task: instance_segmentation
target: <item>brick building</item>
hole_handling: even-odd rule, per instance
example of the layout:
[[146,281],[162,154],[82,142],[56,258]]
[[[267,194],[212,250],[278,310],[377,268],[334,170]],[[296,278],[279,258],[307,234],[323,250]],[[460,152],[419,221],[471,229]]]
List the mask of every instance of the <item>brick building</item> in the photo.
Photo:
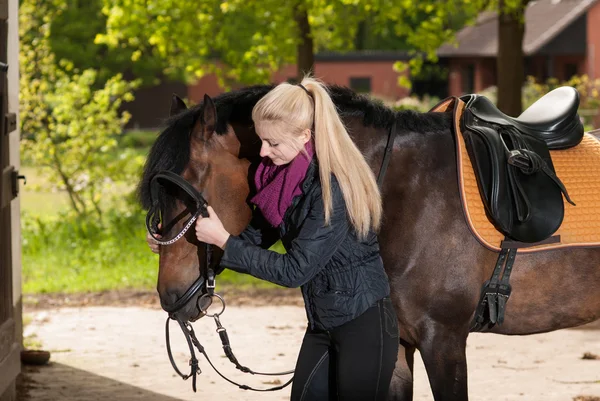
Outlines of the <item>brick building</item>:
[[[350,87],[358,92],[371,94],[379,98],[387,100],[395,100],[403,98],[409,94],[408,90],[399,86],[398,81],[400,74],[393,70],[393,66],[396,61],[408,61],[407,53],[395,51],[361,51],[344,53],[320,53],[315,56],[315,76],[322,79],[327,83]],[[175,93],[196,103],[200,102],[205,94],[216,96],[225,90],[219,86],[215,75],[206,75],[193,85],[186,85],[182,83],[172,82],[138,90],[135,94],[135,101],[124,105],[123,109],[128,110],[132,116],[127,128],[148,128],[152,129],[160,126],[168,115],[171,94]],[[272,83],[296,80],[296,65],[288,65],[273,75]]]
[[[600,79],[600,0],[539,0],[530,2],[526,10],[526,29],[523,46],[525,57],[525,75],[535,76],[539,80],[555,77],[561,80],[567,80],[573,76],[585,74],[594,79]],[[457,34],[458,48],[448,44],[438,50],[438,55],[449,67],[448,92],[450,96],[478,92],[496,83],[496,56],[498,44],[497,35],[498,22],[495,13],[487,12],[480,15],[476,24],[465,28]]]
[[[393,66],[396,61],[408,61],[408,56],[405,52],[387,51],[357,51],[345,53],[320,53],[315,55],[315,76],[328,83],[349,87],[358,92],[371,94],[380,98],[391,100],[396,100],[408,96],[409,90],[398,86],[398,79],[400,74],[393,70]],[[205,93],[212,96],[223,92],[214,75],[207,75],[194,84],[188,87],[188,98],[196,102],[200,101]],[[274,74],[272,78],[272,83],[278,83],[286,81],[296,81],[296,65],[289,65]]]

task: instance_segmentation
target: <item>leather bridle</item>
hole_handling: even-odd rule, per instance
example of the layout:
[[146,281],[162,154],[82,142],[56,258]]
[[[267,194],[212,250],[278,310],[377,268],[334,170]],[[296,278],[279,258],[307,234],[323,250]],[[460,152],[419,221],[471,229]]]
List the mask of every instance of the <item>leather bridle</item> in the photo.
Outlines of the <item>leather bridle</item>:
[[[184,322],[175,314],[201,291],[202,285],[206,282],[207,293],[200,296],[197,301],[199,310],[201,314],[214,319],[217,326],[217,332],[220,337],[224,351],[229,360],[242,372],[257,375],[276,376],[294,374],[294,370],[276,373],[267,373],[257,372],[240,364],[233,353],[226,329],[222,326],[219,316],[225,311],[226,303],[222,296],[214,292],[215,288],[215,274],[212,264],[212,245],[205,243],[207,272],[205,278],[200,271],[199,276],[180,298],[170,305],[166,305],[161,299],[161,306],[169,315],[166,321],[165,332],[167,351],[170,362],[177,374],[185,380],[191,377],[193,391],[196,392],[196,376],[201,373],[195,353],[194,347],[204,356],[214,370],[224,379],[242,389],[256,391],[274,391],[284,388],[293,382],[293,377],[285,384],[265,389],[256,389],[249,386],[240,384],[228,378],[217,369],[208,356],[204,348],[197,338],[190,322]],[[150,184],[151,200],[152,204],[146,217],[146,228],[153,239],[160,245],[170,245],[181,239],[192,226],[199,216],[210,217],[207,208],[208,204],[202,195],[187,181],[179,175],[169,171],[159,171],[152,179]],[[155,237],[159,230],[158,225],[161,220],[161,214],[159,198],[160,194],[160,187],[159,180],[165,180],[175,185],[186,192],[195,202],[196,210],[184,227],[176,236],[169,240]],[[169,324],[171,320],[177,321],[186,339],[190,353],[190,374],[184,374],[177,366],[173,357],[170,345]],[[212,303],[212,298],[217,298],[223,304],[220,313],[208,314],[207,309]],[[205,298],[210,298],[207,308],[203,310],[200,305]]]

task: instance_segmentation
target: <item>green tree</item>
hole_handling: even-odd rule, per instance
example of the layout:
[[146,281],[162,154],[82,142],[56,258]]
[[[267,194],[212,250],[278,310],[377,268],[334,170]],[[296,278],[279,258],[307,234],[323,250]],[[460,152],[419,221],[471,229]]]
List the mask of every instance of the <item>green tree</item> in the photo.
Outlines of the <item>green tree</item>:
[[[236,0],[206,0],[201,2],[178,0],[104,0],[104,13],[108,16],[106,34],[97,36],[97,42],[115,47],[134,42],[145,48],[151,48],[153,56],[170,61],[166,72],[172,74],[182,70],[192,79],[214,71],[223,81],[249,83],[268,81],[271,74],[285,64],[298,63],[298,75],[312,68],[315,52],[321,50],[342,51],[373,46],[377,49],[383,43],[395,44],[402,49],[409,49],[434,59],[437,48],[454,37],[455,32],[487,5],[487,0],[408,1],[382,0],[299,0],[291,1],[269,0],[256,1]],[[420,63],[417,56],[412,65],[414,71],[418,70]]]
[[118,111],[122,102],[132,100],[131,91],[137,83],[124,81],[120,75],[109,78],[101,88],[93,89],[98,77],[97,71],[90,69],[79,71],[68,66],[69,62],[63,62],[61,69],[49,46],[50,28],[56,10],[61,9],[61,0],[44,1],[34,0],[22,0],[19,11],[20,49],[20,119],[22,138],[21,144],[24,157],[38,167],[46,169],[51,184],[67,191],[73,209],[81,218],[93,213],[102,216],[101,200],[105,188],[113,185],[117,181],[131,176],[132,172],[142,161],[128,159],[126,154],[115,159],[116,140],[129,116]]
[[[108,16],[106,33],[97,37],[97,41],[114,47],[134,42],[145,48],[151,48],[152,54],[169,62],[166,72],[170,74],[184,70],[188,78],[200,77],[209,72],[214,72],[225,82],[255,83],[268,81],[272,73],[285,64],[294,63],[298,64],[298,76],[313,67],[315,51],[326,50],[340,51],[366,47],[369,37],[395,37],[394,42],[413,52],[414,56],[409,65],[398,63],[395,68],[399,71],[409,67],[412,73],[419,73],[424,59],[437,62],[436,50],[443,44],[454,40],[456,31],[474,20],[483,10],[497,10],[508,21],[500,26],[522,27],[525,0],[426,0],[422,1],[402,0],[297,0],[291,1],[269,0],[256,1],[238,0],[206,0],[201,2],[178,0],[104,0],[104,13]],[[514,33],[508,29],[500,29],[502,48],[499,55],[499,74],[508,74],[506,60],[519,60],[518,50],[503,44],[522,42],[522,31]],[[511,103],[515,91],[519,92],[523,80],[501,78],[500,99],[509,95]]]
[[[97,35],[103,33],[106,28],[106,17],[102,12],[103,0],[62,0],[58,2],[54,0],[40,0],[37,4],[41,7],[47,9],[52,13],[53,17],[50,23],[50,34],[48,40],[51,52],[55,55],[57,60],[69,60],[60,67],[70,74],[69,68],[80,70],[93,69],[98,72],[97,85],[101,85],[108,79],[118,73],[123,73],[126,78],[135,77],[147,85],[156,84],[162,73],[165,61],[152,56],[150,51],[134,41],[130,43],[122,43],[117,47],[109,47],[103,44],[98,44],[94,42]],[[24,33],[21,40],[28,43],[34,41],[40,35],[35,29]]]

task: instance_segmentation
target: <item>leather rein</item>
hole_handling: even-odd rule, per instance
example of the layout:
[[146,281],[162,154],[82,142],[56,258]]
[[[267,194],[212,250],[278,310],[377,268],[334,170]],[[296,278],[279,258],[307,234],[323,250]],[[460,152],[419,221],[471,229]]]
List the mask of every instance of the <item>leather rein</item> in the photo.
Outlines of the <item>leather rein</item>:
[[[233,352],[226,329],[221,324],[220,317],[226,309],[226,303],[224,298],[215,292],[215,274],[212,264],[212,245],[205,243],[207,273],[205,278],[202,273],[177,301],[171,305],[165,305],[161,299],[161,307],[169,314],[165,326],[165,334],[167,351],[170,362],[176,373],[185,380],[192,378],[192,390],[196,392],[196,378],[201,372],[194,347],[203,355],[216,373],[228,382],[237,386],[241,389],[261,392],[281,390],[291,384],[293,380],[293,376],[284,384],[264,389],[258,389],[235,382],[224,375],[216,368],[207,354],[204,347],[197,338],[190,322],[184,322],[175,314],[200,292],[206,280],[206,292],[198,298],[197,305],[202,315],[213,318],[217,327],[216,331],[220,337],[225,355],[238,370],[254,375],[275,376],[293,374],[294,370],[275,373],[267,373],[254,371],[239,363]],[[199,216],[210,217],[207,208],[208,204],[204,197],[187,181],[179,175],[169,171],[164,170],[159,172],[151,179],[150,188],[152,204],[146,217],[146,227],[148,232],[158,245],[170,245],[182,238],[192,226]],[[159,230],[158,225],[161,220],[161,212],[159,203],[160,185],[158,181],[161,179],[170,182],[186,192],[195,202],[197,210],[179,233],[169,241],[155,236]],[[190,369],[189,374],[184,374],[177,366],[171,352],[169,326],[171,320],[175,320],[184,334],[191,356],[189,363]],[[381,166],[377,178],[377,186],[381,189],[384,177],[391,158],[396,128],[396,119],[389,130]],[[223,304],[221,309],[218,313],[208,314],[208,308],[212,303],[213,298],[217,298]],[[201,304],[204,299],[211,299],[206,308],[202,310]]]

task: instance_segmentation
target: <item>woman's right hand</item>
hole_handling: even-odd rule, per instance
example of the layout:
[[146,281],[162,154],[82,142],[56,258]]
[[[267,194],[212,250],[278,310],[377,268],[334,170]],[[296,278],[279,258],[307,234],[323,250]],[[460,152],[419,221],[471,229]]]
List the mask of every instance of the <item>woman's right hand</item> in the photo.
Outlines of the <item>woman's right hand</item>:
[[[158,254],[159,252],[160,246],[152,237],[148,231],[147,233],[146,240],[152,252]],[[154,234],[156,238],[161,238],[161,234]],[[159,227],[160,229],[160,224]]]

